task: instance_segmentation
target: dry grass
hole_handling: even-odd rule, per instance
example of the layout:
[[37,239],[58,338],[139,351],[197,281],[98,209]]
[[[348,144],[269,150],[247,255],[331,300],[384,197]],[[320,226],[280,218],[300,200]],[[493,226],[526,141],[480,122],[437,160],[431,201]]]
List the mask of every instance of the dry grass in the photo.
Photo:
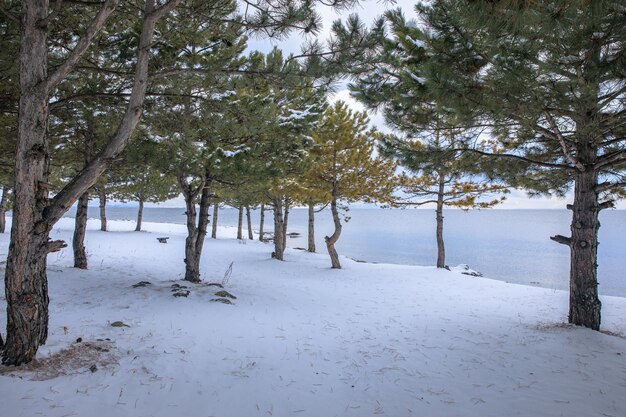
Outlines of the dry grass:
[[94,372],[104,369],[109,369],[118,364],[118,359],[112,342],[103,340],[76,343],[67,348],[43,358],[34,360],[30,363],[19,367],[7,366],[9,367],[0,366],[0,374],[22,378],[35,381],[40,381],[49,380],[60,376]]

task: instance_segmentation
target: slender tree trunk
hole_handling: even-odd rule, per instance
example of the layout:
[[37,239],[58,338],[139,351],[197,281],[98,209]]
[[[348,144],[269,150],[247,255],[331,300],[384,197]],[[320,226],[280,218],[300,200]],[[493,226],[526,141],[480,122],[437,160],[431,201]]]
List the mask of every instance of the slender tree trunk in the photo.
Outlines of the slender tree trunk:
[[316,251],[315,244],[314,221],[315,221],[314,216],[315,216],[314,205],[309,203],[308,210],[308,252],[314,253]]
[[219,208],[219,202],[215,202],[213,208],[213,217],[212,230],[211,237],[216,240],[217,232],[217,227]]
[[333,197],[331,204],[331,211],[335,228],[334,233],[330,237],[326,235],[325,240],[327,248],[331,261],[332,268],[337,269],[341,269],[341,267],[338,254],[335,248],[335,244],[338,240],[341,234],[342,228],[337,206],[337,200]]
[[597,237],[600,224],[598,219],[599,211],[598,195],[595,189],[597,185],[597,175],[594,170],[589,169],[578,173],[575,179],[573,214],[571,229],[572,236],[570,242],[571,258],[570,281],[570,299],[569,322],[575,324],[599,330],[601,321],[601,303],[598,297],[597,280],[597,253],[598,241]]
[[[89,190],[81,195],[78,201],[75,220],[75,227],[72,242],[74,258],[74,267],[81,269],[88,269],[88,264],[85,243],[86,230],[87,226],[88,214]],[[87,130],[84,136],[84,145],[83,154],[85,167],[92,160],[93,149],[96,139],[95,127],[89,119],[87,122]]]
[[243,238],[242,232],[243,222],[243,206],[239,206],[238,211],[238,221],[237,238],[238,240],[242,240]]
[[107,197],[106,193],[103,188],[98,192],[99,198],[99,209],[101,226],[100,229],[102,231],[107,231],[107,227],[106,208]]
[[246,210],[247,225],[248,231],[248,238],[249,240],[253,240],[253,233],[251,219],[250,207],[248,206],[247,205]]
[[75,219],[75,226],[73,236],[73,240],[74,268],[87,269],[88,265],[86,251],[84,241],[86,233],[88,213],[89,191],[87,191],[80,197],[78,201]]
[[285,197],[284,208],[284,212],[283,227],[282,231],[283,237],[283,243],[284,247],[286,247],[287,241],[288,235],[287,237],[288,229],[288,224],[290,209],[290,200],[286,198]]
[[445,249],[443,237],[443,208],[444,204],[443,197],[444,199],[445,182],[445,178],[443,174],[439,174],[439,187],[437,196],[436,215],[436,236],[438,253],[437,260],[437,268],[445,268]]
[[142,220],[143,216],[144,202],[143,198],[140,197],[138,202],[139,202],[138,212],[137,217],[137,221],[135,231],[141,231],[142,227]]
[[274,252],[272,256],[276,259],[282,261],[284,260],[285,241],[284,240],[284,232],[283,205],[282,207],[283,202],[282,198],[274,198],[273,201],[274,227]]
[[259,235],[259,241],[263,242],[264,240],[264,231],[265,211],[265,207],[263,203],[262,202],[260,209],[260,216]]
[[0,201],[0,233],[5,233],[6,225],[6,212],[8,209],[9,197],[11,192],[11,188],[4,186],[3,188],[2,197]]

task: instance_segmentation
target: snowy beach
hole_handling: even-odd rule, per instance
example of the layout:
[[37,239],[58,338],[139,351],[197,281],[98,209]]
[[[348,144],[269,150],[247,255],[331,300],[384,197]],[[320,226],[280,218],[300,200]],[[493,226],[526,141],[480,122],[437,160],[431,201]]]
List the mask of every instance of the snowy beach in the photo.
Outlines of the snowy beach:
[[[71,250],[66,249],[48,256],[51,319],[48,343],[38,351],[37,361],[24,369],[4,368],[0,380],[4,401],[1,416],[204,416],[227,417],[272,416],[542,416],[625,416],[626,412],[626,298],[603,296],[602,333],[567,325],[568,292],[512,284],[429,267],[361,263],[342,258],[343,270],[330,270],[328,255],[288,249],[283,263],[270,258],[272,245],[234,239],[235,229],[221,228],[219,240],[207,239],[201,262],[203,284],[184,283],[184,225],[145,223],[146,232],[133,232],[133,222],[111,221],[109,232],[100,232],[90,220],[86,243],[90,270],[73,269]],[[71,242],[73,220],[63,218],[50,237]],[[221,288],[208,283],[224,283],[224,290],[236,297],[231,305],[213,301]],[[5,260],[10,236],[0,234],[0,256]],[[167,244],[159,244],[156,237],[170,237]],[[6,328],[6,315],[1,315],[0,328]],[[224,275],[232,262],[232,275]],[[132,287],[143,280],[151,284]],[[0,308],[6,310],[4,296]]]

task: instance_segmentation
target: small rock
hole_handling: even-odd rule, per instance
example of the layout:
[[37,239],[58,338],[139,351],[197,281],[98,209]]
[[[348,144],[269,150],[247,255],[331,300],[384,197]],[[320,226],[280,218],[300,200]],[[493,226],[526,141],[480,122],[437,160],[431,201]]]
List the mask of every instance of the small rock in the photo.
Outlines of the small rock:
[[220,283],[209,283],[206,285],[211,286],[215,286],[220,288],[224,288],[224,286]]
[[225,304],[232,304],[232,303],[229,299],[223,298],[217,298],[209,300],[212,302],[219,302]]
[[80,337],[76,339],[76,343],[81,343],[83,339]]
[[224,290],[223,290],[215,293],[214,295],[218,297],[225,298],[237,299],[237,297]]
[[130,327],[130,326],[121,321],[116,321],[109,324],[113,327]]
[[94,364],[90,366],[89,370],[93,373],[95,373],[98,369],[96,365]]
[[188,296],[190,293],[190,291],[186,290],[181,290],[174,292],[172,295],[175,297],[188,297]]
[[151,282],[145,281],[141,281],[131,286],[134,288],[146,287],[147,286],[152,285]]

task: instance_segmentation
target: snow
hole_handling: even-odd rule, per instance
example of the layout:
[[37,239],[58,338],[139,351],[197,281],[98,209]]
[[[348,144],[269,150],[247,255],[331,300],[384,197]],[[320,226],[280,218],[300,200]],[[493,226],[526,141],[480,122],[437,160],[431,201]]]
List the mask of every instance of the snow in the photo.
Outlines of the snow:
[[[39,349],[39,361],[71,346],[101,343],[108,351],[77,366],[66,363],[59,377],[44,380],[39,373],[3,369],[0,384],[3,400],[1,416],[234,416],[504,416],[626,416],[626,298],[603,297],[603,326],[607,334],[565,325],[568,293],[513,284],[461,274],[466,266],[450,271],[427,267],[361,263],[342,258],[343,270],[331,270],[327,256],[288,248],[285,263],[270,259],[271,245],[236,240],[233,228],[219,228],[217,240],[207,239],[202,260],[203,285],[183,283],[185,225],[145,223],[146,232],[132,232],[133,222],[109,221],[111,232],[99,232],[98,223],[90,221],[87,242],[90,270],[72,269],[71,249],[49,255],[49,273],[51,321],[48,344]],[[231,261],[234,269],[224,288],[238,298],[230,305],[210,302],[218,288],[205,285],[209,282],[221,282]],[[62,219],[51,238],[71,240],[72,219]],[[189,297],[172,297],[172,284],[188,285]],[[0,234],[0,256],[5,259],[9,236]],[[170,236],[168,244],[159,244],[155,237]],[[153,283],[145,287],[132,288],[139,280]],[[111,327],[118,320],[131,327]],[[5,314],[0,316],[0,328],[5,329]],[[88,369],[90,361],[98,366],[94,373]]]

